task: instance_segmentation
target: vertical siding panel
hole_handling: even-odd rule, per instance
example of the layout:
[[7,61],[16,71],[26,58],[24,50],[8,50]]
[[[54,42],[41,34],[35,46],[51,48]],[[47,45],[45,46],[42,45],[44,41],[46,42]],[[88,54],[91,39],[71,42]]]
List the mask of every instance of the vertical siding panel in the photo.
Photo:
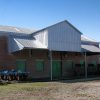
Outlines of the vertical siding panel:
[[77,52],[81,51],[81,44],[80,46],[81,42],[81,34],[68,24],[65,22],[58,24],[53,26],[49,28],[48,29],[48,48],[53,50],[62,51],[79,51]]

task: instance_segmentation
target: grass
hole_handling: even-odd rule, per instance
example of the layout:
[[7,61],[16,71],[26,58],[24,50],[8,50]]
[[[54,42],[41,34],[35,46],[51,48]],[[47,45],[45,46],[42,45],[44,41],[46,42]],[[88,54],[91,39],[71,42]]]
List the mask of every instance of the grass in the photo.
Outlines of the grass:
[[100,99],[100,81],[98,80],[93,80],[95,81],[75,82],[77,81],[73,82],[73,81],[71,82],[67,81],[55,82],[41,82],[25,83],[17,83],[5,85],[0,85],[0,100],[100,100],[99,97]]

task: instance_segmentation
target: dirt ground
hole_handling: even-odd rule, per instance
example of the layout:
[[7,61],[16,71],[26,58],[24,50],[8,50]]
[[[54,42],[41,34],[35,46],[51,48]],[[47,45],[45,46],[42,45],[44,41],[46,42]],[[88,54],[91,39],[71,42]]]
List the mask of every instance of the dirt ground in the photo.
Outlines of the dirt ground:
[[72,80],[68,81],[68,80],[63,81],[51,82],[40,82],[24,83],[16,83],[5,85],[0,85],[0,100],[100,100],[100,82],[99,78],[98,80],[91,79],[93,80]]

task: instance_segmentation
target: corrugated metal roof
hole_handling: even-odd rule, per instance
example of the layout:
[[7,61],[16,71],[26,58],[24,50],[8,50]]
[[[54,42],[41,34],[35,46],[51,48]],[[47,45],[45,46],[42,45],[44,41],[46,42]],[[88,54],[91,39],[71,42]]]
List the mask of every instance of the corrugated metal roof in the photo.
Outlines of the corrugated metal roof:
[[82,51],[85,52],[85,51],[88,52],[98,52],[96,53],[100,52],[100,48],[97,47],[93,45],[81,45]]
[[90,42],[98,42],[96,40],[86,37],[88,36],[81,35],[81,41]]
[[8,32],[19,33],[32,34],[30,33],[35,32],[35,30],[31,30],[29,29],[16,27],[10,26],[6,26],[0,25],[0,31],[3,32]]
[[[35,32],[35,30],[29,30],[30,29],[18,28],[18,27],[12,27],[12,26],[0,26],[0,31],[2,33],[3,31],[6,32],[6,35],[7,33],[11,32],[11,34],[9,35],[10,38],[9,39],[10,42],[9,42],[9,47],[11,47],[11,50],[10,51],[17,51],[25,48],[40,48],[40,49],[48,49],[49,47],[48,45],[47,46],[45,45],[46,43],[44,43],[45,41],[41,42],[42,39],[41,38],[43,38],[43,40],[46,40],[46,38],[48,38],[48,36],[44,34],[48,34],[48,32],[47,33],[45,33],[45,31],[42,30],[46,30],[48,27],[50,30],[52,28],[53,30],[57,30],[57,32],[54,31],[54,33],[57,33],[58,36],[58,32],[59,34],[62,33],[61,30],[58,30],[58,29],[62,29],[62,26],[63,24],[62,25],[59,25],[59,24],[61,24],[61,23],[65,23],[64,26],[67,22],[68,26],[71,26],[72,29],[73,29],[80,34],[79,35],[81,35],[81,41],[83,41],[83,42],[94,42],[94,43],[99,43],[96,41],[95,40],[88,38],[86,36],[81,35],[81,32],[75,28],[72,24],[69,23],[68,21],[63,21],[56,24],[50,26],[43,29]],[[82,47],[82,50],[85,50],[89,52],[100,52],[100,48],[97,47],[92,45],[85,45],[85,44],[83,44],[81,46]],[[62,41],[64,38],[65,37],[65,40],[69,40],[66,37],[68,37],[69,35],[65,37],[65,35],[64,35],[63,39],[61,39],[61,41],[59,41],[59,42],[57,41],[58,38],[57,38],[57,36],[55,36],[57,38],[55,42],[56,44],[54,45],[54,42],[52,42],[52,40],[51,41],[52,44],[55,47],[57,46],[57,43],[56,42],[58,42],[58,45],[61,46],[61,47],[59,47],[57,50],[58,50],[59,48],[62,48],[62,45],[64,45],[63,43],[61,44]],[[68,41],[65,41],[65,46],[63,46],[64,48],[63,50],[61,49],[60,50],[64,51],[64,49],[67,50],[67,49],[65,49],[66,46],[66,42],[68,42],[68,44],[69,46],[68,49],[69,49],[70,46],[72,46],[72,44],[69,44],[69,42]],[[39,36],[40,37],[40,39],[39,38],[36,38],[36,36],[35,36],[36,34],[35,33],[39,33],[40,31],[41,35],[43,35],[43,36]],[[70,49],[71,50],[73,49],[74,51],[75,47],[77,44],[76,45],[75,44],[73,44],[73,48]],[[58,27],[57,28],[53,28],[52,26],[57,26],[58,25]],[[61,38],[63,36],[63,34],[61,34],[61,36],[60,35],[58,37],[60,37]],[[70,39],[71,41],[70,43],[72,43],[72,38]],[[53,33],[52,31],[49,30],[49,32]],[[76,37],[76,40],[80,39],[80,38],[77,39]],[[66,34],[66,31],[64,30],[65,33]],[[74,34],[73,36],[75,40]],[[80,42],[78,41],[77,43],[79,42],[80,45]],[[70,32],[71,34],[72,32]],[[32,34],[34,34],[33,36]],[[54,40],[56,39],[54,38]],[[46,41],[47,43],[48,41]],[[73,43],[75,43],[75,41]],[[55,48],[54,50],[56,50]],[[69,29],[70,30],[70,28]],[[68,30],[66,29],[68,31]],[[16,33],[14,34],[14,33]],[[42,34],[42,33],[44,33]],[[51,37],[49,36],[49,37]],[[52,49],[50,48],[50,49]],[[65,27],[64,28],[65,28]],[[73,31],[74,32],[74,31]],[[69,33],[69,32],[68,32]],[[24,34],[25,33],[25,34]],[[54,34],[53,34],[54,35]],[[76,35],[75,35],[76,36]],[[54,37],[54,36],[53,36]],[[10,40],[11,40],[11,41]],[[50,42],[50,41],[49,41]],[[43,43],[44,43],[44,44]],[[60,44],[59,43],[60,43]],[[80,46],[79,47],[80,47]],[[73,49],[74,48],[74,49]],[[81,48],[80,48],[81,49]],[[14,50],[13,50],[14,49]]]
[[33,39],[22,39],[16,38],[14,39],[20,43],[20,44],[24,46],[24,48],[36,48],[47,49],[47,47],[37,40]]
[[25,47],[22,45],[12,37],[10,37],[12,36],[8,37],[8,49],[10,53],[13,52],[15,52],[23,49]]

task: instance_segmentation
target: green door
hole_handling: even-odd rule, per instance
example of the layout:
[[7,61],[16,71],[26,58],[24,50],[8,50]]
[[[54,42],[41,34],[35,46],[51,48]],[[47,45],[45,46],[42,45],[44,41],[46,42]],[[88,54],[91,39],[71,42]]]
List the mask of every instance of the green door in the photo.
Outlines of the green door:
[[52,61],[52,75],[53,79],[59,79],[61,75],[61,61]]
[[40,60],[36,61],[36,71],[43,72],[44,68],[44,61],[38,61]]
[[26,61],[24,60],[17,60],[16,63],[17,70],[19,70],[23,72],[25,71],[26,65]]

